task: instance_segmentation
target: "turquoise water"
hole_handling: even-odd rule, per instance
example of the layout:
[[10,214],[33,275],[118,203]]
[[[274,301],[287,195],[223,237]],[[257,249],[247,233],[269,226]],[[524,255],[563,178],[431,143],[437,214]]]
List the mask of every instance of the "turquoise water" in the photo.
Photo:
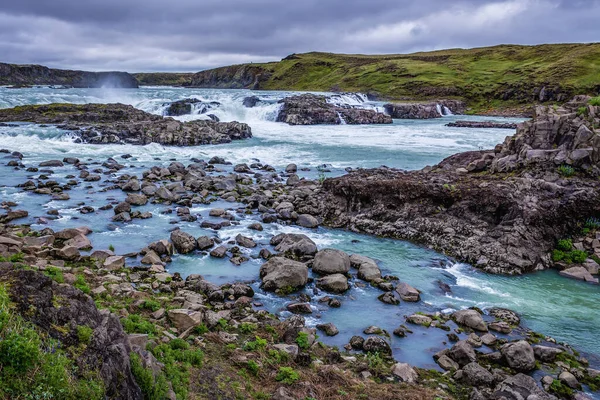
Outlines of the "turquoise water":
[[[281,170],[290,162],[311,169],[300,174],[314,178],[317,166],[326,164],[332,176],[342,174],[345,168],[386,166],[407,169],[416,169],[431,165],[456,152],[492,147],[513,132],[509,130],[447,128],[446,122],[466,117],[451,116],[429,121],[394,121],[393,125],[373,126],[321,126],[293,127],[273,122],[278,109],[276,101],[288,93],[166,88],[144,88],[137,90],[70,89],[0,89],[0,108],[31,103],[64,102],[123,102],[160,115],[164,111],[166,102],[189,97],[221,102],[221,106],[212,112],[224,121],[237,120],[250,123],[254,135],[252,139],[224,145],[187,148],[168,148],[157,145],[141,146],[76,144],[69,134],[54,128],[23,124],[18,127],[0,127],[0,147],[25,153],[24,164],[34,165],[43,160],[72,156],[102,162],[111,156],[128,166],[121,173],[138,173],[153,165],[168,165],[172,158],[185,163],[192,157],[207,159],[217,154],[234,163],[259,160]],[[385,274],[392,274],[422,291],[423,303],[392,306],[377,301],[380,290],[355,285],[341,299],[342,307],[338,309],[323,307],[316,300],[321,296],[313,296],[314,313],[308,319],[310,324],[333,321],[342,333],[333,338],[321,338],[328,343],[341,346],[353,335],[374,324],[390,332],[404,322],[404,316],[419,310],[453,310],[475,305],[482,308],[497,306],[507,307],[521,313],[526,326],[571,344],[588,354],[593,363],[598,363],[600,348],[596,332],[600,326],[600,287],[562,278],[552,270],[519,277],[505,277],[484,274],[467,265],[457,263],[428,249],[404,242],[321,228],[314,231],[276,224],[266,225],[263,232],[248,231],[246,227],[257,217],[237,215],[237,224],[216,233],[200,228],[199,223],[177,223],[181,228],[195,235],[217,235],[226,242],[241,233],[254,237],[258,242],[267,246],[272,235],[282,232],[301,232],[310,236],[320,248],[331,247],[375,258]],[[56,229],[87,224],[95,230],[90,237],[96,249],[113,245],[119,254],[139,250],[152,241],[168,237],[175,214],[160,214],[164,206],[148,205],[138,209],[153,212],[154,218],[111,226],[112,210],[83,215],[77,209],[80,202],[97,207],[125,197],[120,190],[98,191],[111,184],[103,181],[70,191],[70,201],[49,201],[49,197],[18,192],[14,186],[38,175],[0,165],[0,197],[20,202],[20,207],[30,211],[29,221],[39,228],[49,226]],[[217,284],[237,280],[252,282],[257,292],[257,299],[269,310],[286,316],[285,305],[292,300],[261,292],[256,282],[260,261],[254,259],[240,266],[199,254],[175,257],[168,271],[183,274],[199,273]],[[435,367],[430,353],[439,350],[446,333],[440,330],[420,328],[407,338],[392,338],[394,354],[398,359],[420,366]],[[219,206],[235,208],[237,204],[223,203],[193,208],[191,212],[209,220],[208,209]],[[63,182],[76,171],[72,166],[54,169],[53,179]],[[240,102],[247,95],[257,95],[265,101],[253,109],[244,108]],[[61,217],[42,225],[36,217],[47,217],[46,211],[51,208],[61,209]],[[452,293],[444,294],[438,287],[438,280],[450,285]],[[366,103],[364,107],[379,108],[381,103]],[[118,157],[128,152],[132,157],[124,161]],[[353,104],[356,98],[344,98],[346,104]],[[249,256],[256,256],[258,250],[246,250]],[[206,118],[200,114],[181,119]],[[312,287],[305,291],[312,295]]]

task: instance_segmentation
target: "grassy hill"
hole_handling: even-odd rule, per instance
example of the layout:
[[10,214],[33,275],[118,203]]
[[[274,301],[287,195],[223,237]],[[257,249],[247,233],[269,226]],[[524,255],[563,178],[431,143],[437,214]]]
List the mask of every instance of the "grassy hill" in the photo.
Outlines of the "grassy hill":
[[140,85],[149,86],[185,86],[190,84],[191,77],[195,74],[193,73],[133,73],[132,75],[137,79]]
[[535,101],[563,101],[572,95],[582,93],[597,94],[600,90],[600,43],[587,44],[560,44],[529,46],[509,45],[470,49],[455,49],[399,55],[351,55],[324,53],[293,54],[278,62],[255,64],[244,64],[202,71],[192,76],[189,86],[206,87],[328,91],[333,90],[368,92],[381,98],[396,100],[444,98],[463,98],[478,109],[503,105],[531,103]]

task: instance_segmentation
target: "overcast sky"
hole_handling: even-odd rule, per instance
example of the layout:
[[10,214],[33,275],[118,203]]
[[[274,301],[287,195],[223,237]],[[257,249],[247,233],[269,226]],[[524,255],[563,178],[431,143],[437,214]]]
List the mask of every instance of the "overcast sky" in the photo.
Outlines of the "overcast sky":
[[42,64],[57,68],[96,70],[157,71],[195,71],[229,64],[278,60],[291,53],[314,51],[375,54],[386,53],[403,53],[457,47],[468,48],[506,43],[527,44],[600,41],[600,0],[508,0],[504,1],[468,0],[164,0],[5,0],[0,7],[0,62]]

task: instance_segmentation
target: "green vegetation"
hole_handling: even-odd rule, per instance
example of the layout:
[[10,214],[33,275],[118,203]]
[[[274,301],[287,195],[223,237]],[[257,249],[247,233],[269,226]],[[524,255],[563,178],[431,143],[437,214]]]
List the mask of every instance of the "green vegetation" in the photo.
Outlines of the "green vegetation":
[[267,344],[267,340],[256,336],[254,341],[249,341],[244,344],[244,350],[249,351],[261,350],[265,348]]
[[[239,77],[258,76],[260,89],[306,90],[329,91],[333,90],[371,92],[388,99],[458,97],[466,98],[474,110],[481,111],[498,106],[534,102],[534,88],[559,86],[575,93],[595,93],[594,89],[600,82],[597,72],[600,67],[600,44],[560,44],[529,46],[507,45],[469,49],[456,49],[393,55],[351,55],[314,52],[292,55],[278,62],[230,66],[200,72],[192,77],[189,85],[209,87],[220,81],[219,87],[240,88],[254,86],[255,79],[242,79]],[[509,100],[504,100],[508,94]]]
[[560,398],[572,398],[573,394],[574,394],[572,389],[565,385],[560,381],[556,379],[555,379],[550,386],[550,392],[556,394]]
[[0,256],[0,262],[9,262],[16,263],[23,262],[24,258],[24,257],[23,253],[17,253],[7,257]]
[[562,165],[557,168],[557,172],[562,176],[566,177],[570,177],[574,175],[575,174],[575,170],[572,166],[568,165]]
[[143,367],[140,357],[134,353],[130,353],[130,359],[132,372],[146,400],[161,400],[165,399],[168,393],[169,389],[166,377],[162,372],[155,378],[151,370]]
[[83,275],[80,274],[76,276],[76,280],[72,285],[79,289],[86,294],[90,294],[91,290],[85,279]]
[[588,258],[588,254],[582,250],[577,250],[573,248],[573,244],[571,239],[562,239],[558,241],[556,249],[553,250],[552,255],[552,260],[555,262],[563,262],[567,264],[572,264],[574,263],[579,264],[584,262]]
[[277,374],[275,378],[276,380],[285,384],[293,384],[299,380],[300,378],[298,372],[297,372],[291,367],[280,367]]
[[157,301],[156,300],[148,299],[149,300],[144,300],[140,307],[145,310],[149,310],[153,312],[157,311],[161,308],[161,304]]
[[600,96],[596,96],[598,97],[592,97],[594,98],[590,99],[589,104],[593,106],[600,106]]
[[90,326],[82,325],[77,327],[77,334],[79,341],[80,342],[86,345],[90,344],[92,336],[93,336],[93,330]]
[[0,288],[0,366],[0,398],[23,399],[104,399],[104,388],[97,371],[80,371],[71,359],[67,357],[67,352],[61,348],[60,342],[51,338],[26,321],[14,311],[7,292],[7,287],[4,283]]
[[136,314],[132,314],[120,320],[126,333],[157,334],[156,327],[152,323],[146,320],[141,316]]
[[167,344],[162,344],[158,345],[151,350],[152,354],[157,358],[157,360],[165,365],[164,369],[166,379],[171,382],[173,389],[179,398],[183,399],[187,397],[188,389],[190,382],[190,371],[192,367],[201,368],[204,358],[204,353],[199,349],[191,348],[188,343],[180,339],[176,339]]
[[310,346],[309,340],[308,338],[308,334],[304,332],[299,332],[296,339],[296,342],[301,349],[305,350],[309,348]]
[[184,86],[189,85],[190,79],[195,74],[191,73],[135,73],[131,75],[133,75],[138,81],[140,85],[147,86]]
[[45,274],[46,275],[58,283],[64,283],[64,278],[63,273],[61,269],[57,267],[50,266],[49,268],[48,266],[44,272]]

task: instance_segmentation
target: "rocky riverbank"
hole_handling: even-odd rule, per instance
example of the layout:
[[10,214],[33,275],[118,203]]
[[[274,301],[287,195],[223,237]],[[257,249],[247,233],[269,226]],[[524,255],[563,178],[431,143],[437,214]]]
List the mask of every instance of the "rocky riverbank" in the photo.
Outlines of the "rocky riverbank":
[[392,124],[392,118],[388,115],[369,109],[342,107],[329,103],[326,96],[310,94],[304,94],[285,98],[279,101],[282,105],[281,109],[277,117],[277,122],[283,122],[293,125],[337,124]]
[[225,143],[252,137],[251,129],[246,123],[230,122],[221,122],[202,120],[183,122],[144,112],[128,105],[120,104],[50,104],[48,105],[30,105],[0,110],[0,122],[29,122],[56,125],[60,128],[71,131],[79,137],[83,142],[96,144],[123,143],[142,145],[153,143],[167,145],[188,146]]
[[[310,302],[326,303],[329,307],[345,307],[334,295],[363,280],[382,290],[380,300],[396,306],[402,302],[420,302],[419,291],[395,277],[383,276],[375,260],[356,254],[350,255],[334,249],[319,249],[306,235],[282,234],[271,239],[276,255],[263,248],[260,253],[265,260],[259,274],[263,289],[288,299],[287,309],[295,315],[283,321],[263,310],[251,286],[237,281],[217,286],[195,273],[186,278],[168,273],[169,263],[180,254],[209,254],[211,258],[230,257],[231,262],[245,262],[238,248],[258,246],[252,238],[238,235],[233,242],[221,243],[209,236],[196,237],[176,228],[168,238],[154,242],[137,252],[119,256],[109,249],[92,249],[89,227],[35,231],[26,226],[1,224],[0,229],[0,292],[6,294],[12,303],[1,312],[29,322],[38,336],[48,335],[60,344],[60,354],[80,366],[71,378],[77,391],[85,377],[97,376],[103,384],[89,398],[142,399],[158,394],[162,398],[271,396],[276,399],[368,397],[374,399],[501,399],[518,400],[533,395],[541,399],[571,398],[584,388],[598,390],[600,371],[590,368],[587,361],[569,346],[521,327],[519,314],[505,309],[490,309],[487,314],[473,308],[448,314],[426,311],[408,315],[392,334],[405,338],[422,328],[449,332],[433,358],[445,373],[417,368],[392,358],[388,332],[365,321],[364,336],[353,336],[342,351],[319,343],[317,332],[330,336],[340,333],[336,326],[326,322],[309,327],[301,314],[312,314]],[[204,179],[188,177],[191,171],[200,172],[196,165],[187,172],[174,162],[168,176],[145,176],[141,190],[129,180],[120,187],[129,194],[126,201],[115,206],[114,215],[136,214],[130,210],[143,203],[142,199],[180,205],[176,213],[182,220],[191,216],[185,212],[186,198],[180,190],[175,198],[164,196],[170,191],[163,186],[150,195],[152,185],[186,176],[186,186]],[[279,219],[293,218],[298,223],[311,218],[294,215],[293,207],[283,201],[270,202],[250,195],[245,213],[272,204]],[[211,209],[211,213],[231,224],[233,210]],[[217,186],[205,189],[207,197],[228,193]],[[295,292],[307,285],[314,285],[313,296]],[[43,373],[24,369],[34,379],[44,379]],[[308,278],[308,270],[322,277],[311,283]],[[539,383],[528,375],[537,370]],[[47,352],[40,344],[41,358]],[[54,386],[45,386],[51,394]],[[229,385],[215,384],[225,380]]]
[[561,108],[539,107],[533,120],[520,125],[516,135],[509,137],[493,151],[469,152],[452,156],[433,167],[411,172],[382,169],[355,172],[342,177],[325,181],[322,191],[314,195],[312,202],[304,199],[295,203],[300,210],[322,217],[328,225],[347,228],[360,232],[409,240],[424,244],[493,273],[516,274],[548,268],[554,264],[549,255],[559,239],[572,234],[586,219],[600,215],[597,154],[599,150],[596,131],[598,107],[587,104],[590,98],[578,98]]

